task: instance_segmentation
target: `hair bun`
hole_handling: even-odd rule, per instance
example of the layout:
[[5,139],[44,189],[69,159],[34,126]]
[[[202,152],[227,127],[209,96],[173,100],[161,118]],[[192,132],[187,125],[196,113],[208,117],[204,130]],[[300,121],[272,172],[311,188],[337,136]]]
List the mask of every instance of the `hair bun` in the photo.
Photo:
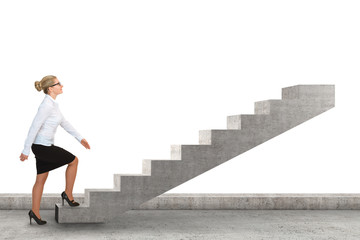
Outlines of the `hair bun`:
[[41,91],[42,89],[41,82],[40,81],[36,81],[35,84],[35,88],[38,90],[36,91]]

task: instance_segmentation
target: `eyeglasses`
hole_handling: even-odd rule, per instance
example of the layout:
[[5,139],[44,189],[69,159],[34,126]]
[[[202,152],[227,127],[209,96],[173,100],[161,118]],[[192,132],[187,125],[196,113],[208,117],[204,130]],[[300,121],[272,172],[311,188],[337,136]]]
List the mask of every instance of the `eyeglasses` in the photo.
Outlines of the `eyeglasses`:
[[55,84],[50,86],[51,87],[58,85],[62,85],[61,82],[59,82]]

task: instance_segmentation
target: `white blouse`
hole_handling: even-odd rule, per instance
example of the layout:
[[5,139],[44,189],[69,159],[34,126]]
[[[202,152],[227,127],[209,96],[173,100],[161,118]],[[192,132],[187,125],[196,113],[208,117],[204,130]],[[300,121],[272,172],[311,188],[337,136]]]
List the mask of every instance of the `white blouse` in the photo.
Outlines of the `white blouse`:
[[60,111],[58,104],[50,95],[46,94],[44,100],[40,105],[37,113],[35,117],[29,130],[27,138],[25,142],[24,148],[22,153],[28,156],[30,152],[31,144],[38,144],[46,146],[51,146],[54,142],[54,137],[58,126],[60,125],[70,134],[76,138],[80,143],[83,138],[82,137],[69,122],[65,119]]

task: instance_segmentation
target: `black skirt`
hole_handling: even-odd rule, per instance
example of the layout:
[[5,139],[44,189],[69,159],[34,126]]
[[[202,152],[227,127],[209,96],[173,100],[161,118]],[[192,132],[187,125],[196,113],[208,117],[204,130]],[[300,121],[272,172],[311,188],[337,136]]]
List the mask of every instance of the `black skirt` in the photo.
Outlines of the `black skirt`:
[[37,174],[41,174],[52,170],[58,168],[62,166],[71,163],[74,159],[75,161],[75,156],[71,153],[62,148],[53,145],[49,146],[47,146],[36,144],[32,144],[32,145],[31,149],[35,156],[36,160],[36,162]]

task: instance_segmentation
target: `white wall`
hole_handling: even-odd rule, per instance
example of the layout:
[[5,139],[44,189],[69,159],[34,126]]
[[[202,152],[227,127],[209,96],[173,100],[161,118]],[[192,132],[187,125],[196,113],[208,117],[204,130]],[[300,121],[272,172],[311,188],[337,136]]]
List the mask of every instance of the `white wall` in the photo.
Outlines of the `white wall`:
[[[141,173],[142,159],[169,159],[171,144],[198,144],[198,129],[226,129],[226,115],[253,113],[254,101],[281,98],[281,88],[299,84],[336,84],[336,107],[329,111],[174,189],[169,192],[240,193],[307,193],[360,192],[359,124],[360,120],[359,107],[360,25],[360,3],[356,1],[196,1],[161,1],[157,0],[147,1],[13,1],[0,1],[0,106],[1,110],[0,125],[1,139],[0,193],[30,193],[36,177],[35,159],[33,153],[25,163],[18,160],[29,128],[44,95],[35,91],[34,82],[49,74],[56,75],[64,85],[64,93],[57,98],[64,115],[90,143],[92,150],[86,150],[59,126],[55,143],[77,155],[80,161],[74,192],[82,193],[85,188],[113,188],[113,173]],[[64,190],[65,182],[64,177],[66,166],[50,172],[44,193],[59,193]]]

